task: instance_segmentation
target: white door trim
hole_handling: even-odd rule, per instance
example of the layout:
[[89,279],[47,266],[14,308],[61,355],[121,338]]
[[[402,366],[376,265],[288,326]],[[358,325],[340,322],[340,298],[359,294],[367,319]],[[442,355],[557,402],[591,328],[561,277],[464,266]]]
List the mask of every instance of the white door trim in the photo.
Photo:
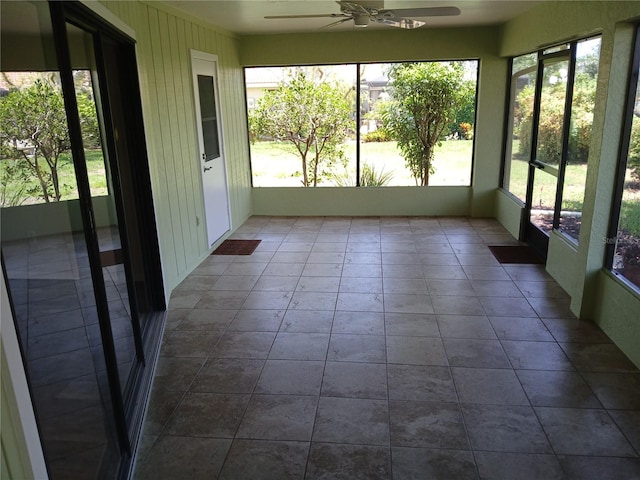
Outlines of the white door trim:
[[[232,230],[232,220],[226,159],[226,144],[224,136],[224,120],[222,116],[222,112],[219,77],[218,72],[218,57],[217,55],[190,49],[191,71],[193,86],[194,117],[197,139],[198,163],[203,189],[203,203],[207,228],[207,245],[210,247],[226,233]],[[206,163],[217,164],[214,171],[223,177],[224,183],[226,212],[216,212],[212,207],[212,199],[207,197],[206,185],[211,186],[211,177],[205,180],[205,170],[202,162],[203,146],[203,134],[200,107],[200,99],[196,63],[205,62],[211,64],[213,75],[214,97],[216,112],[216,118],[218,134],[218,146],[222,164],[213,160]],[[212,236],[213,228],[210,223],[212,216],[216,213],[223,216],[228,223],[228,228],[217,232]],[[220,199],[218,188],[217,194]]]

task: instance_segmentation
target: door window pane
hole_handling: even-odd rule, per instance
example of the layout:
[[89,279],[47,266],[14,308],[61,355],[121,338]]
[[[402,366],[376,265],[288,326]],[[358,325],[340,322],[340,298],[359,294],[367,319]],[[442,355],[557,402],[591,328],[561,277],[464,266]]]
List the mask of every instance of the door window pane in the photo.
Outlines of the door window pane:
[[579,237],[582,220],[582,209],[587,171],[587,166],[597,82],[600,45],[600,37],[578,42],[576,46],[576,64],[573,89],[568,148],[562,195],[562,204],[559,222],[559,229],[577,242]]
[[533,127],[533,112],[535,88],[537,72],[537,54],[534,53],[513,58],[510,103],[510,117],[506,145],[504,182],[504,188],[525,203],[529,165],[528,164],[531,152],[531,142]]
[[537,138],[536,153],[534,158],[535,162],[542,164],[551,169],[557,174],[562,159],[563,133],[565,118],[565,109],[569,63],[569,58],[559,60],[555,59],[544,62],[544,68],[542,78],[542,88],[540,100],[540,113],[537,127]]
[[214,77],[203,75],[198,75],[198,81],[201,116],[203,137],[206,161],[212,160],[220,157],[220,151],[216,105],[214,85]]

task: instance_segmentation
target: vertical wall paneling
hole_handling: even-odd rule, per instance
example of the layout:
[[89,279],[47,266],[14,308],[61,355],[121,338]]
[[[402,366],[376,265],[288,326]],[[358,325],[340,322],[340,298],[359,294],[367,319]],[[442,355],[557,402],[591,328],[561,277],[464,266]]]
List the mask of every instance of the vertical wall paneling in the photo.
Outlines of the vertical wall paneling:
[[220,96],[232,220],[232,226],[239,226],[251,213],[251,193],[248,173],[248,155],[242,69],[240,65],[238,39],[231,34],[206,25],[199,20],[179,13],[159,3],[130,1],[122,2],[104,1],[103,5],[129,25],[136,33],[138,61],[145,125],[165,284],[169,293],[209,252],[204,226],[204,213],[201,178],[197,155],[197,142],[189,50],[193,49],[219,55]]
[[193,159],[190,154],[191,143],[186,132],[186,125],[184,93],[188,86],[184,74],[187,64],[181,58],[180,50],[181,44],[177,28],[177,17],[168,17],[168,36],[171,40],[171,78],[173,79],[172,106],[175,106],[174,141],[174,152],[176,163],[179,167],[179,178],[176,178],[178,190],[182,195],[184,217],[181,218],[184,235],[186,258],[186,265],[191,265],[198,252],[197,231],[195,217],[194,188],[192,184],[192,167]]
[[164,74],[163,48],[161,42],[159,18],[161,13],[156,10],[150,9],[151,50],[153,59],[154,74],[156,86],[155,97],[155,117],[156,123],[152,141],[160,150],[156,159],[159,167],[159,182],[163,182],[166,186],[165,196],[162,206],[167,209],[162,211],[168,213],[169,217],[163,219],[170,222],[171,235],[173,247],[172,257],[174,257],[175,271],[172,276],[177,278],[181,272],[180,255],[184,261],[184,247],[181,237],[179,218],[179,205],[173,191],[175,186],[170,180],[175,177],[174,167],[167,159],[167,152],[171,152],[171,141],[169,127],[167,123],[168,118],[167,103],[167,95]]
[[165,164],[173,176],[170,186],[170,192],[172,196],[172,200],[178,207],[178,216],[173,223],[176,230],[177,245],[180,250],[178,275],[182,275],[186,272],[189,243],[186,239],[189,235],[185,217],[188,215],[187,209],[182,160],[179,141],[176,135],[178,129],[177,120],[177,110],[175,94],[175,80],[172,65],[172,49],[174,48],[173,39],[169,37],[169,15],[161,10],[159,16],[160,37],[162,57],[164,62],[163,72],[166,92],[166,104],[165,113],[161,120],[166,126],[168,148],[165,153],[166,157]]

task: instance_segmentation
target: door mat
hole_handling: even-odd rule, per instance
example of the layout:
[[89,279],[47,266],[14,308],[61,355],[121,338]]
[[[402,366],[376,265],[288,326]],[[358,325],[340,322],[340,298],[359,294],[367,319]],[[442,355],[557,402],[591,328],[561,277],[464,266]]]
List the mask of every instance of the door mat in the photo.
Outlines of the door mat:
[[543,262],[534,249],[529,246],[488,246],[488,247],[499,262],[503,264],[542,264]]
[[212,255],[251,255],[262,240],[241,240],[229,239],[222,242],[222,243],[217,249],[212,252]]
[[123,262],[122,249],[116,249],[118,250],[100,251],[101,267],[107,267],[122,264]]

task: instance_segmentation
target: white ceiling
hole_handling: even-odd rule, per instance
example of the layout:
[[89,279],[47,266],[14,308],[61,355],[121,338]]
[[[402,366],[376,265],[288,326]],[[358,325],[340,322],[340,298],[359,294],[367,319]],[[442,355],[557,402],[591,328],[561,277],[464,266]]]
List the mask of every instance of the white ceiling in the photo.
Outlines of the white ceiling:
[[[334,0],[163,0],[163,3],[210,23],[239,34],[264,34],[306,32],[313,32],[334,21],[332,18],[290,19],[263,19],[267,15],[293,15],[339,13],[341,8]],[[454,6],[461,10],[460,16],[446,17],[432,17],[416,18],[427,23],[424,28],[498,25],[531,8],[541,1],[515,0],[454,0],[448,1],[386,0],[383,7],[389,9]],[[354,29],[353,22],[346,22],[328,29],[329,31]],[[384,25],[372,24],[367,29],[393,28]]]

